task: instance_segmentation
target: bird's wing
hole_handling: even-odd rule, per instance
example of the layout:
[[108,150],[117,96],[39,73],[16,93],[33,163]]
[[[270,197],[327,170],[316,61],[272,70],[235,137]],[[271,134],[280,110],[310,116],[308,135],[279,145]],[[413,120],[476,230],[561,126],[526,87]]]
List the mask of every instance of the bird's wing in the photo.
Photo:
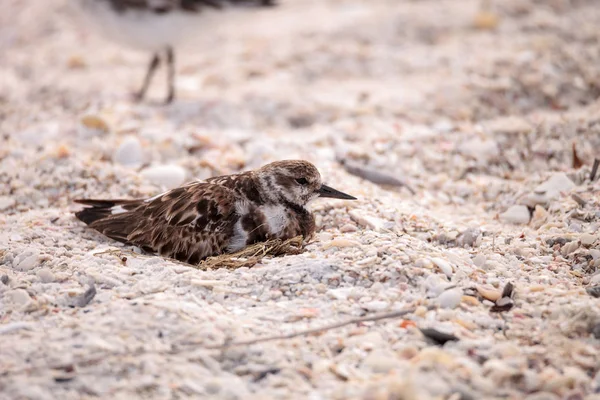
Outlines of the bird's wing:
[[218,9],[222,9],[228,6],[275,6],[275,0],[108,0],[116,10],[123,11],[133,9],[143,10],[144,9],[151,10],[160,13],[168,12],[173,10],[182,9],[189,11],[200,11],[204,8]]
[[276,5],[276,0],[179,0],[182,8],[188,9],[197,9],[201,7],[209,7],[219,9],[225,8],[228,6],[272,6]]
[[81,200],[77,202],[94,206],[85,209],[76,214],[78,218],[105,235],[116,240],[135,245],[149,251],[190,263],[196,263],[207,256],[220,253],[226,249],[239,216],[236,211],[236,206],[241,200],[233,191],[223,186],[200,182],[196,182],[185,186],[171,190],[147,200]]

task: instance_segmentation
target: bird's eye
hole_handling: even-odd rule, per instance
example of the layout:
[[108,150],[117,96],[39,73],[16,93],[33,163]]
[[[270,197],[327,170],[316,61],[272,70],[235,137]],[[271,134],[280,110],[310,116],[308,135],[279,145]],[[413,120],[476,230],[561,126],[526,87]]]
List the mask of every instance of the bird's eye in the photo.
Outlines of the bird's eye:
[[305,178],[297,178],[296,181],[298,183],[301,185],[305,185],[308,184],[308,180]]

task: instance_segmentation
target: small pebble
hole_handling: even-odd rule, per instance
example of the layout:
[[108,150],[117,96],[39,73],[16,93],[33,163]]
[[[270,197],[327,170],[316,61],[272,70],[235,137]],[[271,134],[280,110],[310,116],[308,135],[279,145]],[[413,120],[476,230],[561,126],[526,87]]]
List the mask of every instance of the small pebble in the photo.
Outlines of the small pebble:
[[398,361],[393,357],[389,351],[378,350],[376,349],[370,353],[363,361],[362,365],[368,368],[372,371],[376,373],[387,373],[391,370],[398,365]]
[[599,285],[600,283],[600,273],[596,273],[598,274],[593,275],[590,280],[589,283],[591,285]]
[[439,331],[439,330],[431,328],[427,328],[423,329],[420,329],[421,333],[426,337],[432,341],[437,344],[442,345],[450,341],[458,341],[459,338],[451,334]]
[[478,285],[476,288],[477,292],[485,299],[490,301],[495,302],[500,298],[502,294],[501,291],[486,285],[487,286]]
[[164,188],[171,189],[182,185],[186,179],[186,170],[180,166],[174,165],[158,165],[143,169],[140,173],[140,175],[151,182]]
[[24,305],[28,303],[32,300],[27,291],[23,289],[16,289],[6,292],[5,297],[8,301],[18,305]]
[[91,137],[100,135],[108,133],[110,129],[108,125],[101,117],[94,115],[86,115],[80,120],[80,124],[78,128],[78,133],[80,137],[86,139]]
[[37,273],[37,275],[43,283],[49,283],[54,281],[55,277],[53,273],[50,269],[46,268],[41,268]]
[[34,249],[27,249],[17,256],[14,261],[13,264],[17,270],[22,271],[28,271],[32,269],[38,265],[39,261],[39,254],[38,250]]
[[586,288],[586,292],[590,295],[595,298],[600,298],[600,286],[594,286]]
[[499,216],[500,220],[507,223],[518,224],[526,224],[529,222],[530,218],[529,210],[527,206],[521,205],[513,205],[507,210]]
[[597,239],[597,236],[595,235],[585,233],[581,235],[580,240],[582,245],[587,247],[592,246]]
[[577,223],[571,223],[568,228],[570,232],[576,232],[578,233],[582,231],[582,227],[581,224]]
[[535,205],[535,207],[531,220],[531,225],[533,229],[538,229],[545,223],[546,223],[548,217],[548,213],[545,208],[540,205]]
[[333,238],[333,234],[329,232],[324,231],[317,234],[318,239],[322,242],[328,242],[332,240]]
[[340,227],[340,232],[344,233],[348,233],[355,232],[358,230],[356,226],[356,225],[348,223]]
[[14,197],[4,196],[0,196],[0,211],[2,211],[14,206],[16,203],[16,201]]
[[500,312],[509,311],[514,305],[514,304],[511,298],[507,297],[501,297],[500,300],[499,298],[491,309],[492,312]]
[[437,266],[448,278],[451,278],[453,271],[452,267],[449,262],[443,259],[435,257],[437,258],[431,258],[431,262]]
[[597,339],[600,339],[600,323],[598,323],[594,325],[591,330],[592,335]]
[[464,246],[475,247],[481,234],[481,230],[476,227],[472,227],[474,228],[469,228],[464,231],[458,236],[457,241],[458,246]]
[[480,268],[484,266],[487,259],[482,253],[478,254],[473,258],[473,264],[478,267]]
[[222,388],[222,385],[220,381],[216,379],[212,379],[212,380],[207,381],[204,386],[205,386],[205,390],[210,394],[214,395],[220,392]]
[[432,297],[437,297],[452,285],[446,279],[442,278],[439,274],[431,274],[421,283],[428,295]]
[[67,61],[67,67],[71,69],[81,69],[86,67],[87,65],[84,59],[79,55],[72,55]]
[[389,303],[384,301],[378,301],[377,300],[362,304],[363,308],[369,311],[382,311],[388,308],[389,307]]
[[96,295],[97,292],[94,284],[93,284],[88,287],[88,288],[84,293],[76,297],[72,300],[72,306],[77,307],[84,307],[89,304]]
[[133,136],[129,136],[122,142],[115,152],[112,160],[116,163],[131,167],[136,167],[142,164],[144,156],[142,147],[140,142],[137,138]]
[[335,247],[339,248],[352,247],[360,247],[360,243],[356,241],[346,239],[342,238],[337,238],[323,244],[323,250],[326,250]]
[[563,172],[560,172],[555,174],[550,178],[546,181],[535,188],[534,192],[537,194],[543,194],[547,200],[551,200],[558,196],[562,192],[567,192],[571,190],[575,187],[575,183]]
[[458,289],[451,289],[445,291],[438,296],[438,300],[440,307],[444,308],[448,308],[452,309],[459,305],[462,299],[462,294],[463,296],[462,290]]
[[501,297],[505,297],[510,298],[513,296],[514,289],[514,285],[510,282],[508,282],[504,287],[501,294]]
[[385,223],[382,219],[372,216],[364,214],[361,210],[357,209],[352,209],[348,213],[353,220],[357,223],[365,228],[377,231],[379,231],[384,227]]
[[20,322],[16,322],[8,323],[0,325],[0,335],[7,334],[18,331],[23,330],[31,330],[33,325],[31,322],[27,322],[19,321]]
[[499,16],[497,14],[487,11],[480,11],[475,17],[473,21],[473,25],[476,29],[483,30],[492,30],[496,29],[499,24],[500,20]]
[[561,249],[561,251],[560,251],[563,256],[565,256],[573,252],[579,248],[579,245],[577,241],[572,241],[570,242],[565,244]]
[[467,304],[474,306],[476,306],[480,304],[479,300],[475,297],[473,296],[463,295],[461,301]]
[[487,138],[483,139],[479,137],[473,137],[473,138],[462,142],[459,146],[458,150],[463,154],[470,156],[478,160],[483,163],[487,162],[491,159],[497,157],[499,152],[498,143],[494,140]]
[[351,376],[349,368],[346,365],[342,364],[331,364],[330,369],[331,372],[339,379],[344,382],[349,380]]

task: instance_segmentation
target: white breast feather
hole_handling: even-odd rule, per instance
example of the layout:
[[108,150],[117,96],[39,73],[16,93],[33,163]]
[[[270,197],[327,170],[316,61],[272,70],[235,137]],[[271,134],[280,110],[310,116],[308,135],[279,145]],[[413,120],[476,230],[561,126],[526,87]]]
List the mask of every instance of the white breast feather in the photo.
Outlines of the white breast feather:
[[231,239],[227,248],[228,252],[234,252],[240,250],[246,246],[247,241],[248,237],[248,233],[244,229],[242,226],[242,222],[241,218],[235,223],[234,228],[233,236]]
[[244,200],[240,200],[235,203],[236,214],[240,217],[234,226],[233,236],[230,241],[227,250],[230,252],[234,252],[239,250],[245,247],[248,239],[248,234],[242,226],[242,217],[249,212],[249,208],[250,206],[248,202]]
[[288,222],[287,209],[282,205],[267,205],[260,207],[260,209],[264,215],[269,228],[270,233],[275,236],[278,236],[284,229]]

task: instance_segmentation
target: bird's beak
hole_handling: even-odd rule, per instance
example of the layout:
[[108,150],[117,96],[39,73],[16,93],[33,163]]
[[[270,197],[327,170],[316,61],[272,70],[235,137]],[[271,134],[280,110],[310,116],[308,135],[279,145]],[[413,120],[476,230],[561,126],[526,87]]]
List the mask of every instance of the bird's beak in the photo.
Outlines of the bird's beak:
[[330,187],[326,185],[322,185],[318,191],[319,197],[332,198],[350,200],[356,200],[356,198],[352,196],[339,191]]

